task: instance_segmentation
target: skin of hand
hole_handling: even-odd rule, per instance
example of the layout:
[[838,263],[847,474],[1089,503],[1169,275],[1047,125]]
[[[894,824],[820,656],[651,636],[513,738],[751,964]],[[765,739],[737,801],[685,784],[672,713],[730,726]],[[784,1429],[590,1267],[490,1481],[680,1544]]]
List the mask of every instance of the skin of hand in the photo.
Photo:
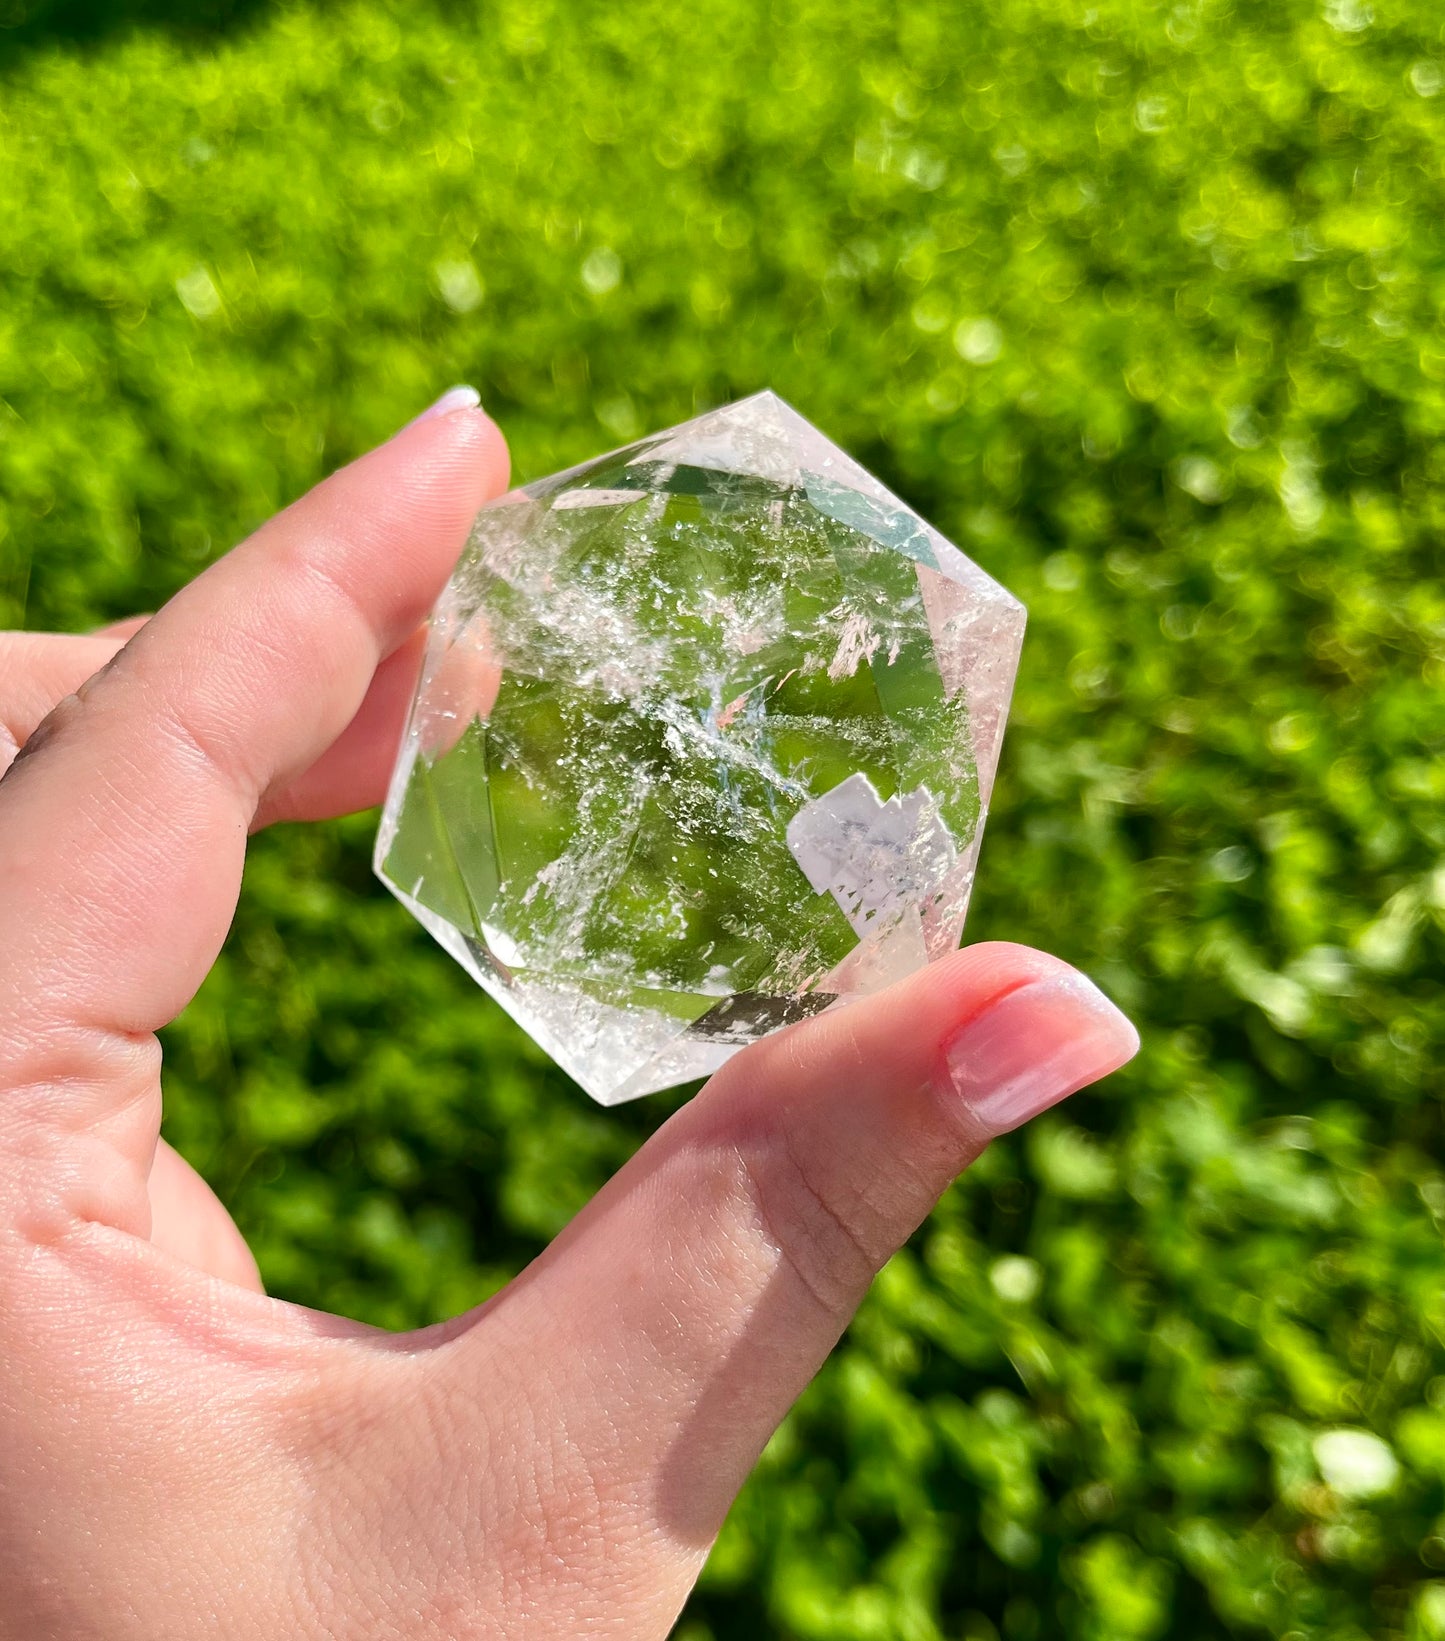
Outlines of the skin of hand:
[[331,477],[186,587],[154,617],[88,636],[0,633],[0,896],[0,1636],[20,1638],[250,1638],[665,1637],[762,1445],[846,1326],[876,1272],[992,1137],[1123,1063],[1138,1047],[1134,1030],[1089,982],[1055,958],[1005,943],[969,947],[880,994],[782,1031],[739,1055],[657,1133],[524,1274],[474,1313],[401,1337],[266,1298],[244,1241],[207,1185],[161,1140],[159,1029],[185,1005],[214,961],[234,913],[248,831],[280,819],[322,818],[380,800],[417,669],[420,625],[457,557],[475,510],[508,482],[504,440],[484,412],[450,396],[382,447]]

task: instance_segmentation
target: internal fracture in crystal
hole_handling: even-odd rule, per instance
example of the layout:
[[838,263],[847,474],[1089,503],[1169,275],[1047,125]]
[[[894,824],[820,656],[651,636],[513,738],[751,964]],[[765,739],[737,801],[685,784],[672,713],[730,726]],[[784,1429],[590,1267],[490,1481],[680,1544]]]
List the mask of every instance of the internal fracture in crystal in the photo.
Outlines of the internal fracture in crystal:
[[874,990],[955,948],[960,938],[1024,626],[1023,606],[782,401],[766,392],[511,494],[483,510],[433,617],[427,656],[377,839],[377,873],[449,952],[600,1102],[611,1104],[710,1073],[739,1048],[775,1027]]

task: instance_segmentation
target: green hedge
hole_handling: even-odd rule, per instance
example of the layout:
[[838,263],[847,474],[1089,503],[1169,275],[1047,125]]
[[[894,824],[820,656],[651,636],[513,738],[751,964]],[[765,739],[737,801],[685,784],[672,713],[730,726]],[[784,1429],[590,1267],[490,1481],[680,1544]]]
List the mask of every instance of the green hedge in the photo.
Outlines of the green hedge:
[[[1445,897],[1445,605],[1438,534],[1445,511],[1445,43],[1435,0],[1008,0],[589,5],[582,0],[179,6],[2,0],[0,40],[0,623],[74,627],[152,605],[275,508],[460,379],[477,383],[532,477],[704,406],[770,384],[878,472],[1029,603],[1032,623],[970,933],[1036,941],[1087,967],[1141,1022],[1145,1049],[1129,1071],[988,1154],[883,1276],[855,1328],[767,1453],[724,1534],[680,1634],[845,1640],[1445,1637],[1445,1142],[1441,1122]],[[399,1327],[450,1313],[492,1291],[541,1245],[670,1107],[666,1098],[604,1115],[568,1086],[369,879],[369,817],[257,842],[234,935],[204,993],[168,1035],[167,1131],[236,1209],[274,1292]],[[1375,1446],[1319,1440],[1337,1429],[1373,1432]]]

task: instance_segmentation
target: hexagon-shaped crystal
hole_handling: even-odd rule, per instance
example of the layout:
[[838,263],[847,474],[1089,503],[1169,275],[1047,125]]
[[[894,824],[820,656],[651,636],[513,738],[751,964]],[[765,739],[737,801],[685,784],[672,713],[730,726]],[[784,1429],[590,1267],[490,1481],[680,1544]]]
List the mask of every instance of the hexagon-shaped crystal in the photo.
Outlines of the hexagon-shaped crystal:
[[515,492],[483,510],[434,615],[427,657],[379,832],[376,871],[435,937],[593,1097],[608,1105],[704,1075],[766,1030],[876,989],[955,948],[960,937],[1023,631],[1023,606],[782,401],[766,392]]

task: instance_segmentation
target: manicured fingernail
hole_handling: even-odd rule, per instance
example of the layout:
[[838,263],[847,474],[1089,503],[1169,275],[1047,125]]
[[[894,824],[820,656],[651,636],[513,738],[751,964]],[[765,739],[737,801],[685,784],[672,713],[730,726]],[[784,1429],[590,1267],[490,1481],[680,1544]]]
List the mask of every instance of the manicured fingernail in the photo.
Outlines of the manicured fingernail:
[[1072,972],[1030,983],[1000,998],[968,1023],[946,1047],[946,1059],[954,1087],[986,1128],[997,1135],[1011,1130],[1081,1088],[1124,1065],[1139,1050],[1138,1032],[1125,1016],[1083,975]]
[[449,389],[435,402],[405,426],[407,427],[460,410],[477,408],[480,404],[480,394],[472,386],[458,385]]

